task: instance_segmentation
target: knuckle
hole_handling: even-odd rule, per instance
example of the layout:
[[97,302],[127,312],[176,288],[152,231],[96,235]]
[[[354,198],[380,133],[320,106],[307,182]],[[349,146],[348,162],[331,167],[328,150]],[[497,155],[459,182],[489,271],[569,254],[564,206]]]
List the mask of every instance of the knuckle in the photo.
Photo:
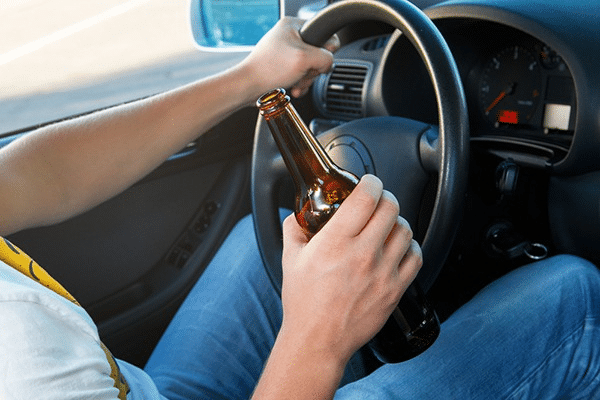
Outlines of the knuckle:
[[407,220],[400,216],[398,216],[397,219],[398,229],[400,234],[403,238],[404,240],[408,241],[412,241],[415,243],[417,242],[413,240],[413,232]]
[[365,274],[371,274],[373,269],[377,264],[379,256],[379,250],[371,246],[360,246],[355,250],[357,250],[355,256],[356,269],[361,271]]
[[366,270],[370,270],[374,264],[376,259],[376,251],[371,247],[362,247],[357,255],[357,260],[358,264],[362,266]]
[[390,212],[396,215],[398,215],[400,210],[399,203],[395,196],[390,192],[386,190],[384,190],[382,194],[381,202],[385,205],[385,207],[389,208]]
[[356,206],[366,209],[375,209],[378,203],[378,199],[368,192],[364,191],[359,191],[361,192],[357,192],[354,201],[356,202]]
[[418,243],[414,240],[412,240],[411,245],[411,252],[417,269],[421,268],[423,264],[423,256],[422,251]]

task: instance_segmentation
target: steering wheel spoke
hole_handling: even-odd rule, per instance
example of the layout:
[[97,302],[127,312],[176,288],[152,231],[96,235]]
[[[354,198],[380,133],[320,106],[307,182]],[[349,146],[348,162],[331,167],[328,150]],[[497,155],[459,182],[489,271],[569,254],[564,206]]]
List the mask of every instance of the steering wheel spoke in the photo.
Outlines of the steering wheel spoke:
[[426,171],[433,173],[439,173],[441,162],[440,158],[443,154],[443,150],[441,147],[439,139],[439,129],[432,125],[429,129],[422,133],[419,143],[419,151],[421,162],[421,164]]

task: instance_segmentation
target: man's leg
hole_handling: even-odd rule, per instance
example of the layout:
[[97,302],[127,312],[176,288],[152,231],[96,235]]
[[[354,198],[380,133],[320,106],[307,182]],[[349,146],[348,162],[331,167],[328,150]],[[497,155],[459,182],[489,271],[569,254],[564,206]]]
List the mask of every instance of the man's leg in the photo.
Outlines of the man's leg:
[[491,284],[452,316],[442,326],[440,337],[429,350],[412,360],[398,364],[385,365],[370,375],[339,390],[336,399],[496,399],[600,399],[600,274],[593,265],[572,256],[560,256],[519,269]]
[[[148,362],[145,369],[157,385],[161,394],[170,399],[248,399],[254,389],[273,345],[282,321],[281,301],[265,272],[256,241],[251,217],[246,217],[236,225],[178,311]],[[358,355],[348,368],[345,379],[352,380],[365,374]]]

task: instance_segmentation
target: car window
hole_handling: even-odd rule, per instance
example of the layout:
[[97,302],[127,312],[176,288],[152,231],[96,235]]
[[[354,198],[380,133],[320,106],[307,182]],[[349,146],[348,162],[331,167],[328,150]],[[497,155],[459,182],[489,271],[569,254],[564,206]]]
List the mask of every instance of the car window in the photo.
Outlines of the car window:
[[203,53],[195,48],[189,30],[187,0],[166,1],[162,0],[13,0],[0,2],[0,134],[23,129],[44,123],[154,94],[221,70],[241,58],[241,54],[221,54]]
[[[33,128],[38,125],[155,94],[208,75],[219,72],[241,60],[246,53],[218,53],[202,52],[194,46],[189,26],[188,0],[13,0],[0,2],[0,135]],[[301,7],[311,4],[314,0],[285,0],[286,15],[296,15]],[[435,0],[411,0],[422,9]]]

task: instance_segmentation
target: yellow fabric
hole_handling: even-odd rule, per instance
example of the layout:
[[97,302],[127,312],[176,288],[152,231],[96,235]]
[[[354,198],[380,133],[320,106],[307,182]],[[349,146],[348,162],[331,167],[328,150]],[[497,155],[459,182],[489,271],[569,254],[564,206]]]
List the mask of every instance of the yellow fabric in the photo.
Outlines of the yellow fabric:
[[[20,249],[4,238],[0,237],[0,260],[20,272],[63,297],[75,304],[81,306],[72,295],[61,285],[54,279],[30,257]],[[119,394],[118,398],[121,400],[126,400],[126,396],[130,389],[117,364],[113,356],[103,343],[100,343],[102,350],[106,353],[107,360],[111,367],[111,377],[115,382],[114,387],[119,390]]]

